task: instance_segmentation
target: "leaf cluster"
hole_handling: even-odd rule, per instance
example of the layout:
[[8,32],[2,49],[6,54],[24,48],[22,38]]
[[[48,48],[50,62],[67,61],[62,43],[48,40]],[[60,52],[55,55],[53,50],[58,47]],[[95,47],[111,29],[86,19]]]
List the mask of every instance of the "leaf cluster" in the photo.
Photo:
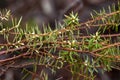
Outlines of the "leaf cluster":
[[[101,69],[104,71],[108,71],[112,69],[110,68],[116,68],[114,63],[119,62],[120,60],[120,48],[119,50],[120,42],[119,24],[120,10],[120,5],[118,2],[118,10],[115,9],[115,5],[111,6],[113,7],[108,7],[108,13],[104,8],[99,12],[94,11],[94,15],[91,14],[92,18],[92,19],[87,21],[83,23],[79,23],[79,19],[77,13],[74,14],[73,12],[69,15],[65,15],[64,23],[62,24],[57,24],[55,30],[52,30],[50,26],[44,27],[44,33],[42,33],[37,25],[31,26],[28,24],[26,24],[25,29],[21,28],[22,24],[21,25],[22,18],[18,19],[12,17],[10,13],[10,11],[6,11],[6,13],[0,13],[0,35],[3,36],[4,40],[6,40],[6,43],[0,43],[0,56],[7,54],[8,55],[13,55],[9,57],[1,60],[0,61],[0,66],[4,66],[6,71],[10,68],[23,68],[23,73],[27,73],[26,74],[23,78],[23,79],[27,78],[28,75],[32,75],[32,79],[36,77],[42,80],[48,80],[48,76],[47,72],[44,71],[44,68],[41,72],[41,74],[38,74],[38,70],[40,66],[47,68],[51,70],[52,74],[56,74],[56,70],[64,69],[68,71],[72,74],[72,78],[75,80],[81,80],[79,79],[90,80],[94,80],[96,76],[95,72],[99,74],[99,69]],[[87,35],[84,35],[84,33],[82,33],[82,30],[86,30],[94,27],[97,28],[97,29],[96,33],[92,34],[89,33],[89,30]],[[32,66],[33,70],[31,71],[27,70],[26,66]],[[108,33],[104,35],[105,31],[108,31]],[[113,32],[111,35],[111,31],[115,31],[115,35]],[[19,63],[19,60],[23,61],[23,63]],[[10,39],[13,38],[12,40]],[[114,42],[113,40],[114,37]]]

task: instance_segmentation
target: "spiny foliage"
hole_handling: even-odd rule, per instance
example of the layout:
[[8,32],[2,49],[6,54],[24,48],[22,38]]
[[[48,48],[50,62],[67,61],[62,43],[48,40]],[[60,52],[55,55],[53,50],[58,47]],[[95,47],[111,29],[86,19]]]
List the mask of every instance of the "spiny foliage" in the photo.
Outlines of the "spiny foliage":
[[[78,80],[82,79],[87,80],[94,80],[96,76],[96,75],[93,74],[96,73],[100,72],[97,70],[102,69],[104,73],[104,71],[108,71],[112,69],[110,68],[115,68],[119,69],[120,68],[115,65],[115,63],[120,61],[120,48],[119,50],[120,42],[120,33],[118,33],[119,24],[120,10],[120,5],[118,2],[118,10],[115,9],[115,5],[111,6],[113,7],[108,7],[109,12],[108,10],[106,13],[105,9],[104,9],[99,12],[95,12],[95,13],[96,14],[92,15],[92,19],[88,21],[83,23],[79,23],[78,13],[74,14],[73,12],[69,15],[65,16],[64,22],[65,23],[56,25],[56,29],[54,30],[51,29],[50,26],[45,26],[44,29],[44,33],[42,33],[37,25],[32,26],[28,24],[27,23],[24,29],[23,29],[21,24],[22,18],[19,19],[13,18],[9,11],[5,11],[2,13],[0,13],[0,36],[4,36],[4,40],[6,40],[6,43],[0,43],[0,56],[5,55],[3,54],[13,55],[5,59],[0,60],[0,66],[4,66],[6,70],[10,68],[23,68],[23,72],[27,73],[26,74],[23,78],[24,79],[29,75],[37,77],[42,80],[48,80],[48,74],[42,70],[40,74],[37,74],[38,68],[41,66],[43,66],[50,69],[54,75],[56,70],[61,69],[63,68],[71,73],[72,73],[72,77],[74,80]],[[86,30],[91,28],[98,28],[98,29],[95,34],[89,34],[89,29],[87,36],[82,33],[82,30]],[[25,68],[27,66],[33,66],[33,71],[30,71]],[[112,30],[116,31],[116,34],[110,34],[112,28]],[[19,63],[19,60],[24,61],[23,63]],[[106,30],[107,32],[108,30],[108,34],[104,34]],[[114,36],[115,41],[111,41]]]

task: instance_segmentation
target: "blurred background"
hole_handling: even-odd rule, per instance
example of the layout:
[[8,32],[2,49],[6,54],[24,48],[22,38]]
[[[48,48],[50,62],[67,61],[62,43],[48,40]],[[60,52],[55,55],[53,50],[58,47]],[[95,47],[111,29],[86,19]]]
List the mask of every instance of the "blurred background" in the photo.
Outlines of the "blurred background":
[[[39,25],[40,30],[44,29],[43,28],[43,24],[47,25],[50,24],[51,28],[54,29],[55,27],[55,22],[60,23],[58,22],[62,22],[62,18],[63,20],[65,14],[69,14],[72,11],[77,12],[79,14],[80,22],[84,22],[90,19],[90,13],[94,10],[98,11],[104,7],[106,10],[107,12],[107,6],[110,5],[110,6],[114,3],[116,4],[118,0],[0,0],[0,10],[6,9],[10,9],[12,13],[13,16],[18,17],[18,18],[22,16],[23,18],[23,25],[26,22],[34,21],[35,23]],[[104,78],[107,76],[103,75],[102,77],[104,77],[96,80],[120,80],[120,78],[117,78],[120,76],[120,72],[117,70],[113,69],[111,72],[107,73],[106,74],[110,77],[108,78]],[[7,74],[6,73],[7,78],[6,76],[5,80],[17,80],[19,79],[14,79],[11,77],[10,76],[14,75],[13,70],[9,70]],[[93,29],[92,31],[94,31]],[[9,78],[8,76],[9,74]],[[117,5],[116,6],[117,8]],[[0,79],[1,80],[1,77]]]
[[33,21],[39,25],[41,30],[42,28],[42,24],[45,23],[43,24],[48,24],[48,22],[53,29],[54,29],[55,25],[55,21],[58,22],[59,22],[64,18],[64,14],[68,14],[72,11],[76,12],[78,13],[80,18],[80,22],[83,22],[89,19],[90,19],[90,13],[94,10],[98,11],[103,8],[102,7],[106,8],[107,6],[117,2],[119,0],[0,0],[0,9],[4,9],[6,8],[11,10],[12,14],[13,15],[17,17],[19,17],[23,16],[23,22],[29,21]]

